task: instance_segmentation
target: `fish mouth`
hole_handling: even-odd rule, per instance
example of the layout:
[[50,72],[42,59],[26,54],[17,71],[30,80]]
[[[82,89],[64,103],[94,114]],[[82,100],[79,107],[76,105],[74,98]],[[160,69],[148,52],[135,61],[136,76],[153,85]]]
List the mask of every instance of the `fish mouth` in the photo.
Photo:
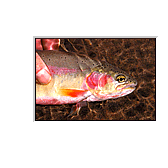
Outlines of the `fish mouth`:
[[134,84],[133,82],[132,84],[128,84],[121,89],[136,89],[137,83]]
[[136,89],[137,83],[138,82],[134,82],[132,83],[128,83],[130,84],[126,83],[122,85],[116,87],[118,88],[115,88],[115,92],[112,93],[107,97],[112,98],[117,98],[122,97],[131,93]]
[[122,96],[123,96],[127,95],[131,93],[136,89],[137,83],[129,83],[131,84],[126,84],[123,88],[122,87],[120,91],[121,95]]
[[137,85],[137,84],[136,80],[135,82],[131,83],[130,84],[126,83],[121,86],[117,86],[117,90],[130,90],[128,89],[133,90],[135,90]]

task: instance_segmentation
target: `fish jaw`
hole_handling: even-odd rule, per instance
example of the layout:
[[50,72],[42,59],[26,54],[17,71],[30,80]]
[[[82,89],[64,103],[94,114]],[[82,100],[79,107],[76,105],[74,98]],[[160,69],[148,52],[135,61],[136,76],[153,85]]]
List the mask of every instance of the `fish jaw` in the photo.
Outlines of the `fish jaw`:
[[135,82],[128,83],[120,84],[117,83],[117,85],[115,81],[112,88],[113,91],[105,96],[106,99],[113,99],[125,96],[133,92],[136,88],[137,82],[133,81]]
[[136,88],[135,86],[137,85],[133,86],[131,86],[127,87],[129,86],[124,86],[122,89],[118,90],[117,89],[111,94],[107,95],[107,97],[105,98],[109,99],[113,99],[125,96],[133,92]]

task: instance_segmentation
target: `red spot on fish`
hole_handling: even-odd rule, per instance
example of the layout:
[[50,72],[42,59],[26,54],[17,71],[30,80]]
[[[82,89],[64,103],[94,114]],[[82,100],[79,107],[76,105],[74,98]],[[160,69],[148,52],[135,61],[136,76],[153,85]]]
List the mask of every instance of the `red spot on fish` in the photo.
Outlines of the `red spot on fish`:
[[104,75],[100,77],[99,81],[99,85],[100,87],[104,87],[106,85],[108,76],[106,75]]
[[98,72],[94,72],[92,73],[86,78],[86,82],[91,89],[96,89],[98,86],[98,81],[101,74],[97,73]]
[[99,87],[97,86],[102,87],[103,87],[107,84],[108,78],[112,78],[111,77],[110,75],[94,72],[92,74],[87,77],[86,81],[88,85],[91,89],[96,89]]
[[87,92],[85,90],[81,90],[71,89],[59,89],[58,94],[61,96],[66,96],[75,97],[82,96]]

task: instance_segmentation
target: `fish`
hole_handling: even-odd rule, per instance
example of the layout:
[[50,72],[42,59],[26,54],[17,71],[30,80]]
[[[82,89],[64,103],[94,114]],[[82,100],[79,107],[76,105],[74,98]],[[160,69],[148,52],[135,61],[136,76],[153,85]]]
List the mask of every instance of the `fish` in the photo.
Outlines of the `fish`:
[[50,72],[52,78],[50,83],[45,85],[43,84],[36,83],[36,104],[47,105],[77,104],[71,108],[71,113],[77,112],[78,114],[82,106],[86,105],[86,102],[103,101],[109,99],[115,99],[120,97],[125,96],[131,93],[135,90],[137,85],[137,81],[128,74],[122,70],[112,65],[105,60],[100,61],[97,59],[92,59],[88,56],[83,54],[79,54],[71,52],[66,52],[54,50],[41,50],[36,51],[42,59],[47,66]]

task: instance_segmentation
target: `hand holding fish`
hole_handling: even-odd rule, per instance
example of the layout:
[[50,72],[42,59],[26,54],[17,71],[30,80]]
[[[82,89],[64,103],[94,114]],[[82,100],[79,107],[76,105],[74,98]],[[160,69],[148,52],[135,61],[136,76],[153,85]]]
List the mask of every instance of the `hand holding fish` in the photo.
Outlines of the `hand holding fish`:
[[42,84],[48,84],[51,80],[51,76],[49,71],[47,67],[43,61],[38,54],[37,52],[36,55],[36,82]]
[[[47,67],[43,61],[38,54],[37,52],[36,55],[36,82],[42,84],[48,84],[51,80],[51,75],[48,68]],[[60,40],[58,39],[36,39],[36,50],[57,50],[59,46]]]

